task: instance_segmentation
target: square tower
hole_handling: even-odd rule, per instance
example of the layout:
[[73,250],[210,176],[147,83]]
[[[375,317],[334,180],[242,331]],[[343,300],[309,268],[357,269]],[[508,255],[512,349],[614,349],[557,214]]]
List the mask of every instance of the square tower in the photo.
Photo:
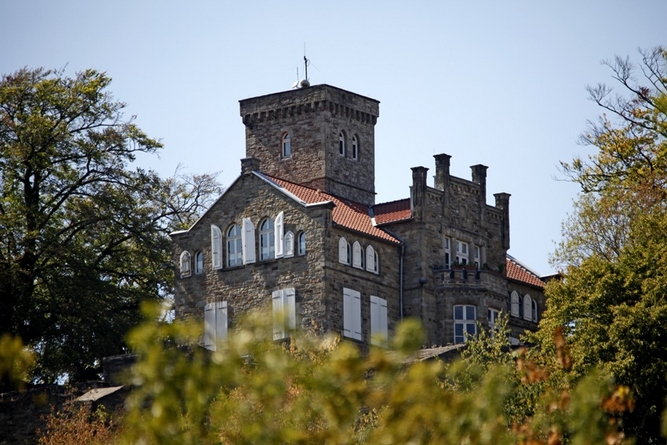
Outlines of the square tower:
[[323,84],[246,99],[240,101],[240,113],[246,129],[246,157],[259,159],[261,171],[267,174],[324,191],[346,199],[368,205],[375,204],[374,165],[374,129],[379,113],[379,101],[338,88]]

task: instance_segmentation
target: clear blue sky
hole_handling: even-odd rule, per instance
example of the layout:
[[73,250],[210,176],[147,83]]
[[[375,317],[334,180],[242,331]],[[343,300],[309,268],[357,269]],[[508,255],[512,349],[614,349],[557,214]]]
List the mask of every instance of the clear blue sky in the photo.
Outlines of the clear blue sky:
[[221,183],[228,186],[240,173],[240,158],[244,158],[244,131],[237,103],[241,99],[289,89],[296,79],[297,66],[301,73],[304,42],[312,64],[308,74],[313,84],[326,83],[380,100],[380,116],[376,129],[376,177],[377,203],[408,197],[412,166],[424,165],[434,174],[433,154],[452,154],[452,174],[470,179],[470,165],[488,165],[487,202],[493,204],[493,192],[511,193],[511,254],[543,275],[552,272],[547,259],[560,235],[560,227],[579,189],[573,184],[560,181],[559,162],[592,151],[577,144],[578,136],[601,111],[587,99],[586,84],[612,83],[611,72],[599,63],[618,54],[638,59],[637,48],[667,45],[667,1],[373,1],[190,1],[0,1],[0,73],[7,74],[24,67],[66,68],[68,74],[91,67],[107,72],[114,80],[110,88],[116,98],[127,103],[127,115],[136,115],[140,128],[166,145],[159,159],[139,159],[139,165],[152,167],[166,177],[182,162],[190,173],[221,171]]

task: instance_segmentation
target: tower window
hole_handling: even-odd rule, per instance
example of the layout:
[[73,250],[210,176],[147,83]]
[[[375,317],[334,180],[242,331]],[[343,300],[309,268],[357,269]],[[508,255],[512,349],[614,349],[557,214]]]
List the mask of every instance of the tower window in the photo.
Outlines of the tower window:
[[281,144],[282,148],[282,157],[285,158],[289,158],[291,155],[291,137],[289,133],[285,132],[282,136],[282,140]]
[[355,134],[352,139],[351,144],[352,142],[352,158],[357,161],[358,157],[359,153],[358,154],[359,148],[359,144],[357,136]]
[[339,134],[339,154],[345,158],[346,152],[345,133],[342,130]]
[[456,305],[454,308],[454,344],[463,343],[466,341],[466,334],[473,336],[477,334],[476,329],[476,307],[471,305]]

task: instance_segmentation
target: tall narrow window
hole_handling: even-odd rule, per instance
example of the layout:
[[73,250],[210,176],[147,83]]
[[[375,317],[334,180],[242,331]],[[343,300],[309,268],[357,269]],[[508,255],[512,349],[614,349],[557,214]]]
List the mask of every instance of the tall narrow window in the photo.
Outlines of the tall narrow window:
[[294,287],[275,291],[272,294],[272,305],[274,321],[274,340],[282,339],[287,337],[289,330],[292,330],[296,328],[296,314],[295,291]]
[[275,258],[275,239],[274,222],[272,218],[267,218],[260,224],[260,260],[267,260]]
[[532,301],[532,321],[537,323],[538,319],[537,306],[537,302],[534,298]]
[[305,255],[306,251],[306,236],[305,232],[301,232],[298,236],[298,255]]
[[494,330],[499,320],[500,313],[501,312],[496,309],[489,308],[487,318],[488,316],[488,325],[491,330]]
[[339,240],[339,262],[345,264],[350,264],[350,246],[346,239],[342,236]]
[[476,335],[476,307],[471,305],[458,305],[454,307],[454,343],[464,343],[466,340],[466,334],[472,335]]
[[195,253],[195,266],[194,270],[195,274],[201,274],[203,271],[203,252],[199,251]]
[[290,134],[286,132],[286,133],[283,134],[282,139],[282,157],[285,158],[289,158],[291,155],[291,139]]
[[180,277],[183,278],[191,276],[191,254],[187,251],[183,251],[180,256]]
[[378,273],[379,267],[378,261],[378,257],[377,253],[372,246],[369,245],[366,249],[366,270],[374,273]]
[[473,249],[474,265],[479,269],[481,265],[481,250],[480,246],[474,245]]
[[204,347],[210,350],[216,351],[216,343],[226,340],[228,324],[227,318],[228,314],[226,301],[217,301],[219,302],[208,303],[205,305],[204,312]]
[[227,258],[229,267],[238,266],[243,265],[243,253],[242,234],[241,227],[235,224],[228,230],[227,237]]
[[516,291],[512,291],[511,296],[511,305],[510,312],[512,316],[519,317],[521,316],[521,304],[519,295]]
[[449,237],[445,237],[444,240],[444,268],[448,270],[451,266],[451,240]]
[[285,233],[284,238],[284,256],[287,257],[293,257],[294,255],[294,237],[293,232],[289,231]]
[[523,318],[526,320],[532,321],[532,300],[530,296],[531,295],[526,294],[523,298]]
[[355,134],[352,138],[351,144],[352,152],[352,158],[357,161],[359,154],[359,144],[358,139],[356,135]]
[[256,262],[255,243],[255,230],[254,226],[252,222],[249,218],[243,218],[242,237],[243,265]]
[[387,306],[387,301],[376,296],[370,296],[370,309],[371,331],[371,343],[377,345],[386,345],[388,337]]
[[220,229],[215,225],[211,225],[211,248],[212,270],[221,269],[223,264],[222,257],[222,233]]
[[343,333],[345,337],[351,338],[362,341],[361,320],[361,305],[360,292],[350,289],[344,288],[343,293],[344,294],[343,309],[344,320]]
[[274,236],[275,252],[274,257],[279,258],[283,257],[284,253],[284,212],[280,212],[275,218],[274,229]]
[[358,241],[355,241],[353,245],[353,261],[352,263],[353,267],[359,268],[363,268],[362,257],[362,248]]
[[345,133],[343,131],[339,132],[339,155],[345,157],[346,153]]
[[469,261],[468,244],[460,241],[456,241],[456,260],[458,264],[462,265],[466,265]]

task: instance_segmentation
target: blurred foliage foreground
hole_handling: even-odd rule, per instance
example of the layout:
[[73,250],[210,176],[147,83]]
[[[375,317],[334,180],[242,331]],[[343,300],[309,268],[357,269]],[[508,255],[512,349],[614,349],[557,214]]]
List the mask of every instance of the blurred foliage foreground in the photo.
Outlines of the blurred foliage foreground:
[[[633,408],[630,392],[595,372],[567,389],[549,387],[549,372],[530,361],[522,349],[511,354],[501,325],[498,331],[471,339],[460,360],[449,364],[440,360],[416,360],[415,352],[422,344],[423,336],[419,323],[409,320],[399,326],[390,349],[374,348],[364,355],[356,345],[334,337],[316,338],[294,332],[288,343],[275,343],[266,313],[250,314],[214,353],[197,346],[202,328],[186,323],[145,323],[131,333],[130,341],[140,358],[128,377],[133,387],[120,423],[109,423],[106,431],[99,414],[91,414],[90,428],[98,432],[82,442],[80,409],[72,415],[54,414],[40,440],[41,444],[79,443],[186,444],[432,444],[562,444],[616,444],[633,442],[624,436],[620,419],[622,413]],[[563,367],[570,365],[562,334],[556,333],[559,354],[553,361]]]

